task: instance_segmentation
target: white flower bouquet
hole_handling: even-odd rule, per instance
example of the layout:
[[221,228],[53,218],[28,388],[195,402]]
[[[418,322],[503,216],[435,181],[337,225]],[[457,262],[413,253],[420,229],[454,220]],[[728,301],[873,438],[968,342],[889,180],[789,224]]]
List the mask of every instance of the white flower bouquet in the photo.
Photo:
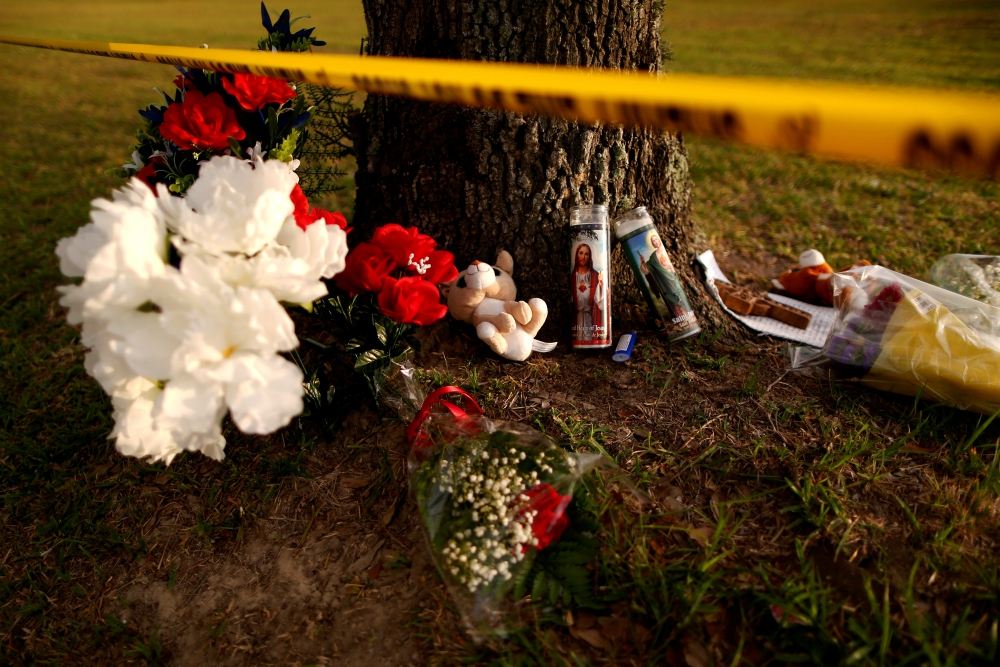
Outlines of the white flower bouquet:
[[320,218],[306,225],[297,218],[292,196],[298,182],[292,162],[217,156],[201,165],[199,175],[183,197],[172,196],[163,183],[151,186],[135,177],[109,200],[94,200],[90,223],[56,246],[63,274],[83,278],[81,283],[60,288],[70,324],[82,324],[82,343],[89,348],[84,366],[112,398],[115,424],[112,436],[120,453],[169,462],[181,451],[199,451],[221,460],[225,443],[220,423],[228,410],[237,426],[246,433],[265,434],[282,427],[302,411],[303,375],[297,366],[279,355],[298,346],[294,325],[282,304],[308,304],[328,293],[323,281],[343,270],[347,248],[345,231],[337,224],[327,224]]

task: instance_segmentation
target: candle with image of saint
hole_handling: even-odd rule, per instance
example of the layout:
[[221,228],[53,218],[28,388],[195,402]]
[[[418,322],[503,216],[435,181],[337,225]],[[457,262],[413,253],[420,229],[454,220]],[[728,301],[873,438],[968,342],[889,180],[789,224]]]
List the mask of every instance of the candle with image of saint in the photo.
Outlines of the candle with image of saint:
[[610,304],[610,242],[608,208],[602,205],[587,205],[570,208],[571,265],[570,284],[573,307],[572,344],[575,349],[597,349],[611,347]]
[[700,332],[700,327],[686,295],[653,221],[645,207],[640,206],[617,218],[614,223],[615,232],[630,264],[641,292],[645,296],[658,331],[668,336],[671,341],[681,340]]

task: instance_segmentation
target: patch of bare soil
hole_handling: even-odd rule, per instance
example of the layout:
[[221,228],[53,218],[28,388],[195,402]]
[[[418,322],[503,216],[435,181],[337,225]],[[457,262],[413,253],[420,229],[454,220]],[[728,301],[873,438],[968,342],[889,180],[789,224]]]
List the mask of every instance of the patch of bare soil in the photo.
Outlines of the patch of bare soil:
[[[145,562],[117,575],[127,581],[116,594],[116,601],[105,609],[148,637],[156,629],[173,665],[420,665],[419,651],[411,639],[411,616],[429,587],[438,586],[425,548],[415,508],[405,493],[404,433],[398,424],[379,421],[373,413],[356,413],[336,439],[316,453],[332,455],[328,460],[310,456],[305,467],[314,479],[296,479],[293,491],[282,493],[268,514],[251,522],[239,539],[206,544],[190,528],[198,524],[202,500],[189,495],[188,502],[164,509],[150,540],[180,540],[170,555],[174,564]],[[380,470],[366,456],[349,456],[348,443],[386,444],[387,468]]]

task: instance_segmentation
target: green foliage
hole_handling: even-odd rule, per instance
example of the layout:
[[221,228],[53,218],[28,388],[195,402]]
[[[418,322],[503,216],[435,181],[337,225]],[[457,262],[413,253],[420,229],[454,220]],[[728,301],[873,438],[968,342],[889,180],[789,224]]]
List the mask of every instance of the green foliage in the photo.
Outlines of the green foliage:
[[300,134],[298,130],[292,129],[286,137],[274,148],[268,154],[268,158],[282,161],[287,163],[293,159],[293,153],[299,142]]
[[194,175],[190,174],[187,174],[177,179],[175,182],[169,185],[169,191],[179,194],[182,194],[193,185],[196,179]]
[[572,606],[599,610],[603,608],[594,593],[595,581],[594,572],[587,566],[593,566],[599,554],[600,544],[598,537],[601,528],[596,519],[596,509],[585,486],[578,485],[573,498],[566,511],[571,523],[559,540],[540,551],[534,551],[520,566],[514,576],[512,593],[513,599],[521,599],[530,593],[532,600],[553,605]]
[[296,155],[301,161],[299,169],[300,185],[308,198],[318,198],[340,188],[339,182],[346,174],[341,165],[344,158],[353,153],[349,131],[349,115],[355,111],[352,101],[353,93],[334,88],[301,82],[297,87],[300,97],[308,104],[311,115],[310,121],[304,130],[301,145]]

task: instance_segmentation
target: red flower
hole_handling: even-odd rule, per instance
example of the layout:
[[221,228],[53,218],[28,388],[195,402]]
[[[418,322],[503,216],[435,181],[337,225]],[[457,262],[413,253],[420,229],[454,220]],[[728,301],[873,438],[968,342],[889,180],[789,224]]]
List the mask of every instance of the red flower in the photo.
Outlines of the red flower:
[[256,111],[269,103],[282,104],[298,95],[283,79],[236,73],[231,81],[223,76],[223,88],[234,97],[242,108],[247,111]]
[[164,159],[158,155],[151,158],[149,162],[141,169],[136,173],[135,177],[141,180],[153,191],[154,195],[158,196],[156,189],[156,166],[165,164]]
[[406,267],[412,262],[419,262],[430,254],[437,245],[436,241],[429,236],[419,233],[416,227],[404,228],[397,224],[388,224],[376,229],[370,242],[379,247],[395,260],[399,266]]
[[322,219],[328,225],[338,226],[348,232],[346,218],[342,214],[327,211],[322,209],[314,208],[310,210],[310,205],[300,186],[296,184],[290,194],[290,198],[294,206],[293,214],[297,225],[304,230],[310,225]]
[[185,90],[189,83],[187,77],[183,74],[179,74],[174,78],[173,83],[178,89]]
[[304,230],[315,220],[309,218],[309,210],[310,206],[305,194],[297,183],[290,194],[290,198],[294,206],[294,210],[293,214],[297,225]]
[[220,150],[226,148],[230,137],[241,141],[245,136],[245,132],[238,123],[234,111],[225,104],[220,93],[212,92],[207,97],[195,89],[187,92],[182,102],[171,104],[164,113],[164,120],[160,127],[161,136],[172,141],[183,150]]
[[338,212],[330,212],[322,209],[314,208],[309,215],[315,216],[315,220],[323,219],[327,225],[331,225],[338,226],[346,232],[350,231],[347,227],[347,221],[345,216]]
[[537,549],[543,550],[553,542],[558,540],[570,524],[569,518],[565,515],[565,511],[572,499],[571,495],[561,496],[550,484],[542,484],[523,493],[528,497],[521,509],[522,512],[536,512],[532,522],[532,532],[537,540]]
[[379,248],[369,243],[361,243],[347,256],[345,269],[335,277],[336,285],[341,289],[353,295],[363,292],[380,292],[386,279],[392,271],[397,268],[395,262]]
[[410,274],[421,278],[435,285],[454,281],[458,276],[458,271],[454,264],[454,257],[452,253],[440,250],[431,250],[426,256],[414,260],[406,267]]
[[398,280],[386,276],[378,300],[381,313],[400,323],[410,323],[425,327],[442,318],[448,311],[446,306],[440,303],[440,296],[437,288],[432,284],[420,278],[414,277],[405,277]]

